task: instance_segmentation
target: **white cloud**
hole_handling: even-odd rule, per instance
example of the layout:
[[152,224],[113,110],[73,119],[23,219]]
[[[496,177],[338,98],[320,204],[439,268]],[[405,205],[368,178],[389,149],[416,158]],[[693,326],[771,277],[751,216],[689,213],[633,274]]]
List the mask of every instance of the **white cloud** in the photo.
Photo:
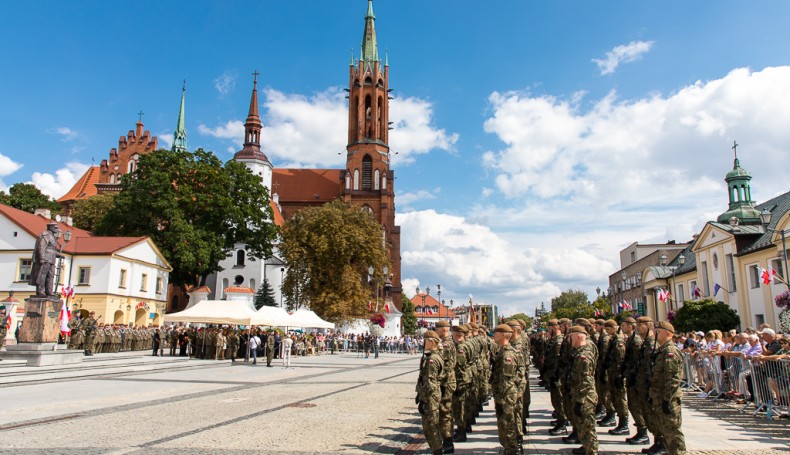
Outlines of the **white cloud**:
[[214,87],[217,91],[222,98],[229,93],[235,88],[235,84],[237,76],[236,72],[229,71],[225,71],[219,76],[214,80]]
[[157,136],[161,148],[167,149],[171,149],[173,141],[173,133],[168,131],[162,131]]
[[402,281],[407,295],[413,295],[414,283],[441,283],[445,298],[466,303],[468,293],[475,295],[475,301],[496,304],[502,313],[530,312],[543,301],[547,303],[563,290],[586,285],[594,287],[602,273],[607,274],[615,270],[612,264],[600,259],[585,249],[562,243],[541,245],[535,242],[524,242],[524,236],[512,237],[496,232],[489,227],[473,222],[467,218],[438,213],[431,209],[398,214],[395,221],[402,226],[401,251],[403,269],[409,271]]
[[[340,167],[345,161],[345,152],[348,140],[347,130],[348,110],[345,92],[337,88],[331,88],[311,96],[288,94],[272,89],[264,89],[265,99],[262,107],[263,125],[261,144],[264,153],[280,167]],[[393,164],[412,162],[414,154],[422,154],[434,149],[450,151],[458,138],[458,134],[449,134],[432,126],[432,106],[430,102],[416,98],[396,98],[391,100],[390,115],[396,129],[390,132],[390,144],[394,153],[392,154]],[[198,133],[229,140],[241,148],[244,132],[243,121],[231,120],[214,128],[200,124]]]
[[624,45],[619,45],[606,53],[606,59],[592,59],[592,62],[596,63],[602,75],[612,74],[620,64],[632,62],[641,58],[646,53],[648,53],[656,41],[633,41]]
[[53,130],[54,133],[60,135],[63,142],[68,142],[73,140],[79,137],[79,133],[67,127],[58,127]]
[[397,194],[396,198],[398,205],[400,211],[408,211],[414,203],[428,200],[432,200],[436,198],[436,194],[440,192],[442,188],[436,188],[430,191],[426,190],[420,190],[413,192],[408,192],[400,194]]
[[8,187],[1,178],[12,174],[19,170],[23,165],[12,160],[11,158],[0,153],[0,191],[7,191]]
[[32,183],[37,187],[45,194],[56,199],[62,196],[72,188],[77,181],[87,170],[90,166],[86,164],[75,162],[70,162],[63,168],[57,170],[54,174],[35,172],[32,175]]

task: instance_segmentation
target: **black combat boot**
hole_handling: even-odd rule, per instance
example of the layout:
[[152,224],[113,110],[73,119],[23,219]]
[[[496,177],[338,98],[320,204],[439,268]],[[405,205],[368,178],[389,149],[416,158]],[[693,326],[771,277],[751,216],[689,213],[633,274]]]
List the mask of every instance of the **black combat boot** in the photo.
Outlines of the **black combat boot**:
[[596,421],[600,420],[606,416],[606,410],[604,406],[603,405],[599,405],[596,409],[595,417]]
[[454,453],[454,446],[452,438],[445,438],[447,439],[443,439],[443,443],[442,450],[444,454],[449,454]]
[[467,423],[465,430],[465,433],[471,433],[472,431],[471,423]]
[[668,452],[666,448],[664,443],[663,438],[658,438],[658,442],[655,448],[651,449],[648,453],[648,455],[663,455],[668,454]]
[[620,419],[617,427],[609,430],[608,433],[614,435],[625,435],[629,434],[629,425],[628,418],[627,417]]
[[577,444],[581,443],[580,439],[578,438],[578,434],[575,428],[571,434],[567,436],[562,438],[562,442],[566,444]]
[[552,418],[556,419],[558,418],[558,414],[556,410],[554,410],[551,415]]
[[616,413],[614,412],[608,412],[603,419],[597,421],[598,426],[605,427],[612,427],[616,426],[617,423],[616,418]]
[[440,449],[432,451],[432,455],[442,455],[443,451],[442,449]]
[[635,445],[645,445],[650,443],[650,440],[648,436],[645,428],[637,428],[637,434],[631,438],[627,438],[628,444]]
[[456,429],[453,434],[452,437],[452,441],[455,442],[466,442],[467,440],[466,432],[461,430]]
[[574,448],[571,453],[577,455],[586,455],[586,450],[583,445],[582,447]]
[[548,433],[553,436],[562,435],[567,435],[566,423],[565,420],[558,420],[554,427],[548,430]]
[[653,445],[652,445],[648,448],[642,449],[642,453],[651,454],[655,452],[660,446],[661,448],[661,440],[659,437],[655,437]]

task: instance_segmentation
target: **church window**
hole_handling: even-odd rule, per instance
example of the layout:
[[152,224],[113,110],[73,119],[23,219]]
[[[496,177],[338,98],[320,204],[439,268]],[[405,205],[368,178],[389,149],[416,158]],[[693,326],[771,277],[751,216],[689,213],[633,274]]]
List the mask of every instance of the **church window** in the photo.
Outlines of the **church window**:
[[110,182],[110,184],[114,184],[115,182],[115,176],[114,174],[110,174],[109,184]]
[[229,280],[226,278],[223,279],[223,283],[222,290],[223,288],[222,295],[222,299],[226,299],[226,295],[224,291],[229,285]]
[[365,96],[365,124],[364,135],[367,139],[373,137],[373,129],[372,106],[372,101],[370,95]]
[[372,216],[373,214],[373,209],[368,205],[366,204],[362,206],[362,210]]
[[256,289],[255,284],[255,280],[254,278],[250,278],[250,288],[254,290]]
[[386,190],[387,188],[387,178],[385,173],[383,176],[382,174],[382,179],[381,186],[383,190]]
[[368,77],[367,77],[364,82],[365,85],[372,85],[373,83],[372,78]]
[[372,180],[371,176],[372,170],[372,159],[369,155],[365,155],[362,160],[362,190],[372,190]]
[[380,171],[377,169],[374,174],[374,190],[379,190],[380,188]]
[[132,160],[130,160],[128,164],[128,173],[130,173],[134,172],[136,165],[136,161]]
[[378,136],[378,139],[383,142],[384,140],[385,129],[386,125],[383,118],[383,111],[382,107],[384,104],[383,98],[379,95],[377,105],[378,113],[377,117],[378,125],[380,125]]
[[234,277],[234,285],[237,286],[241,286],[244,282],[244,278],[242,275],[238,275]]
[[237,251],[236,256],[236,266],[244,266],[245,264],[246,255],[245,250],[241,249]]
[[349,173],[347,173],[346,176],[346,186],[345,186],[347,190],[350,190],[351,188],[351,178]]
[[357,169],[354,170],[353,185],[353,189],[355,190],[359,190],[360,181],[359,178],[359,170]]

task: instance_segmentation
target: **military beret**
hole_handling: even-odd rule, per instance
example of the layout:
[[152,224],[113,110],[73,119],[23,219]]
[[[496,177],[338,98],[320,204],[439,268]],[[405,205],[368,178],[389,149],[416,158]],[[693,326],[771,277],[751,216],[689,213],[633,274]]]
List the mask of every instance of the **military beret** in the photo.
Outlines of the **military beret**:
[[472,329],[477,330],[479,327],[476,323],[472,322],[469,323]]
[[653,321],[651,317],[647,316],[642,316],[637,319],[637,323],[652,323]]
[[505,333],[513,333],[513,329],[508,325],[506,324],[500,324],[495,327],[495,328],[494,332]]
[[594,324],[595,322],[595,318],[587,318],[587,320],[590,324]]
[[457,326],[452,326],[451,330],[454,332],[466,334],[468,331],[468,329],[463,325],[455,325]]
[[636,323],[636,321],[632,316],[631,318],[630,316],[623,319],[623,322],[628,323]]
[[526,322],[520,319],[517,320],[521,326],[522,330],[525,330],[526,328]]
[[448,328],[451,326],[449,322],[445,320],[439,320],[435,325],[436,328]]
[[433,339],[436,341],[440,341],[440,338],[436,332],[432,330],[427,330],[423,336],[426,339]]
[[672,324],[667,321],[661,321],[656,324],[656,328],[659,329],[663,329],[675,334],[675,330]]
[[547,321],[547,326],[557,326],[558,324],[558,320],[556,319],[551,319]]
[[520,325],[518,320],[514,319],[510,319],[512,320],[507,321],[507,325],[513,328],[518,328],[520,331],[521,329],[521,325]]
[[557,322],[560,324],[564,324],[572,322],[567,318],[562,318]]
[[580,318],[575,321],[575,322],[577,325],[581,325],[585,327],[590,327],[591,325],[590,321],[588,319]]
[[587,335],[587,331],[586,330],[583,326],[577,325],[575,326],[574,326],[570,329],[570,333],[581,333]]
[[602,324],[606,327],[610,327],[614,328],[618,326],[616,322],[616,321],[610,319],[604,322],[606,323]]
[[464,323],[464,327],[468,330],[466,331],[471,331],[472,329],[472,325],[470,323],[466,323],[465,325]]
[[596,321],[595,319],[595,324],[602,325],[606,324],[605,323],[605,320],[601,319],[597,319]]

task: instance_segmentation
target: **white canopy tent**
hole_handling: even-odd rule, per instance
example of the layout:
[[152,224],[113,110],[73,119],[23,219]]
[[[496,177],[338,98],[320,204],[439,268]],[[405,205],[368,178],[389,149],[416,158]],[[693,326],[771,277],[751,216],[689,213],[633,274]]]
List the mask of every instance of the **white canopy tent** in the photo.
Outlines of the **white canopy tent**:
[[180,312],[165,315],[164,320],[168,322],[214,323],[217,324],[234,324],[251,325],[256,323],[257,313],[251,308],[247,302],[228,300],[203,300],[188,308]]
[[292,319],[291,326],[307,328],[314,328],[333,329],[335,328],[335,324],[325,321],[316,315],[312,310],[301,309],[290,315]]
[[256,313],[256,317],[252,325],[279,327],[292,326],[299,325],[295,323],[294,318],[283,309],[278,307],[262,306]]

